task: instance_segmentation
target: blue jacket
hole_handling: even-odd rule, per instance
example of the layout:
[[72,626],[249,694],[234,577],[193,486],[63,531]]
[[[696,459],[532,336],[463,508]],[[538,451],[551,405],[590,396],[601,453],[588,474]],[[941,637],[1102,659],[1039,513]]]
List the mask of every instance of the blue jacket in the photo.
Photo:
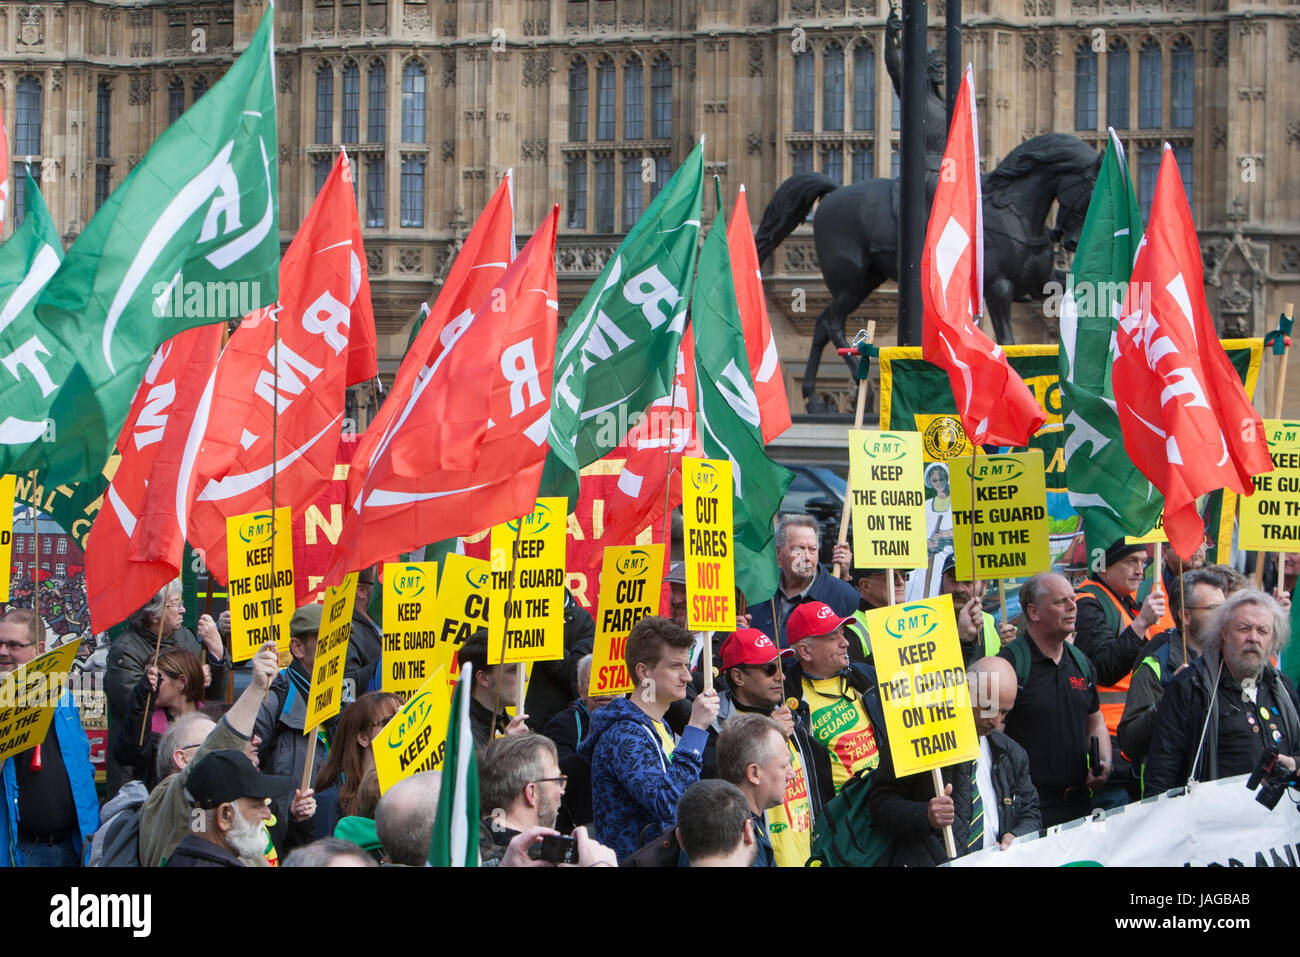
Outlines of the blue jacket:
[[[677,742],[672,757],[666,756],[652,720],[629,699],[619,699],[597,710],[591,717],[591,732],[578,749],[592,766],[593,825],[595,838],[613,848],[620,860],[675,824],[677,804],[685,788],[699,779],[707,731],[689,726]],[[654,833],[641,837],[646,828],[656,829]]]
[[[61,754],[67,773],[77,814],[78,827],[73,839],[74,849],[84,865],[90,846],[89,836],[94,834],[99,825],[99,806],[87,737],[82,727],[80,716],[70,692],[65,691],[54,714],[52,725],[56,732]],[[13,757],[4,762],[0,772],[6,798],[0,812],[0,838],[6,851],[0,858],[0,866],[24,866],[15,825],[19,820],[17,780]]]

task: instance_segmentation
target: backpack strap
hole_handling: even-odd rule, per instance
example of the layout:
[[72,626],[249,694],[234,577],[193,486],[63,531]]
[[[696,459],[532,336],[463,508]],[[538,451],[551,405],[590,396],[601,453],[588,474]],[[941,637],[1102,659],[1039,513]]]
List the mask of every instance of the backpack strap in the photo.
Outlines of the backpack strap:
[[1091,663],[1086,654],[1081,651],[1071,642],[1066,641],[1064,646],[1073,658],[1086,680],[1093,680],[1092,668]]
[[1010,650],[1012,655],[1012,661],[1016,676],[1018,688],[1023,690],[1028,677],[1030,656],[1027,644],[1028,640],[1027,636],[1022,636],[1013,641],[1007,646]]

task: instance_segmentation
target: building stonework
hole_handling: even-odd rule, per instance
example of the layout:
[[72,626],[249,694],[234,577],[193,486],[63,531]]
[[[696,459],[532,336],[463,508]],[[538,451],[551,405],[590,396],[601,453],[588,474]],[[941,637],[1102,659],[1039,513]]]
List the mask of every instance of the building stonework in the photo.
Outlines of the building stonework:
[[[420,303],[435,295],[451,259],[506,170],[514,169],[517,229],[522,241],[557,202],[563,210],[557,260],[562,318],[572,312],[634,218],[703,134],[707,172],[720,176],[728,204],[743,182],[755,222],[779,183],[796,171],[817,170],[845,182],[897,173],[898,115],[884,61],[886,0],[279,0],[276,29],[282,241],[287,245],[342,144],[353,160],[385,381],[395,372]],[[1224,335],[1262,335],[1300,289],[1300,3],[1294,0],[966,0],[963,53],[974,66],[984,166],[991,168],[1022,140],[1046,131],[1071,132],[1102,148],[1107,124],[1117,125],[1145,203],[1162,143],[1175,147],[1200,231],[1209,302]],[[214,83],[248,42],[264,10],[264,0],[72,2],[0,4],[0,100],[16,175],[29,159],[68,245],[171,120]],[[827,302],[808,225],[803,225],[764,264],[770,311],[795,409],[813,320]],[[854,313],[849,330],[876,318],[879,342],[894,342],[896,294],[886,285]],[[1018,342],[1053,341],[1057,322],[1036,305],[1018,304],[1013,315]],[[841,364],[824,362],[817,390],[847,410],[854,389]],[[942,49],[943,1],[930,4],[930,47]],[[714,218],[713,190],[705,190],[705,223]],[[1269,362],[1261,394],[1271,409]]]

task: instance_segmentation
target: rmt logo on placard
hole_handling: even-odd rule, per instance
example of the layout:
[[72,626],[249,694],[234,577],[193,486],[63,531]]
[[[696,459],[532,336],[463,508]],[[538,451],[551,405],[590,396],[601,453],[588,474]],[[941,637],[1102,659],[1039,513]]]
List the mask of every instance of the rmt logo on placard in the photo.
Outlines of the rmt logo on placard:
[[979,463],[976,475],[978,479],[1005,482],[1013,481],[1025,473],[1022,464],[1012,459],[1000,456],[993,456],[988,459]]
[[642,550],[638,549],[631,552],[619,559],[616,565],[616,570],[623,575],[635,575],[645,571],[648,566],[649,558],[648,554]]
[[697,493],[701,495],[711,495],[716,494],[718,487],[718,476],[715,467],[707,464],[700,467],[692,477],[692,484]]
[[470,569],[466,571],[465,579],[468,585],[475,590],[479,590],[487,585],[489,578],[489,572],[485,570]]
[[269,514],[264,513],[253,516],[239,531],[239,538],[247,545],[260,545],[270,541],[274,530],[274,524],[273,517]]
[[934,610],[924,605],[906,605],[886,621],[885,630],[892,637],[902,640],[906,634],[907,640],[912,641],[927,635],[939,627],[939,622],[934,616]]
[[534,511],[528,515],[507,524],[507,528],[513,532],[519,532],[519,522],[522,521],[525,530],[532,535],[539,535],[548,529],[553,518],[550,506],[539,502]]
[[896,461],[904,457],[906,453],[904,444],[901,440],[894,437],[884,434],[864,440],[862,448],[865,454],[874,460],[882,462],[891,462]]
[[414,566],[408,565],[397,571],[394,581],[394,590],[399,597],[409,600],[418,597],[426,588],[425,571]]

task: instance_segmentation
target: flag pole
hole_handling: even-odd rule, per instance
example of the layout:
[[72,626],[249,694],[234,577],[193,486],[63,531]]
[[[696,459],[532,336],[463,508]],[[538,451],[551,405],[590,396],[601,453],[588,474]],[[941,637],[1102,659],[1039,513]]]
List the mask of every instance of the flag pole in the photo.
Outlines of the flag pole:
[[[503,618],[501,655],[498,664],[498,677],[489,733],[489,741],[495,737],[495,723],[500,710],[500,678],[505,665],[506,647],[506,632],[509,625],[511,605],[516,575],[516,567],[518,552],[518,545],[521,538],[523,519],[521,515],[517,520],[517,528],[513,546],[510,568],[510,576],[505,605],[501,612]],[[516,706],[522,714],[523,708],[522,700],[517,700]],[[521,682],[518,688],[523,688]]]
[[[860,430],[864,424],[867,381],[859,378],[854,430]],[[851,513],[852,498],[851,494],[846,494],[843,506],[837,544],[847,543],[847,529]],[[867,325],[865,335],[862,340],[868,344],[873,343],[876,324],[875,320],[870,320]],[[840,574],[840,567],[837,561],[833,566],[833,577],[838,578]]]
[[[1294,304],[1288,301],[1284,306],[1275,338],[1281,340],[1281,352],[1278,358],[1276,383],[1272,419],[1281,419],[1283,415],[1283,401],[1287,369],[1288,349],[1290,342],[1289,333],[1293,325]],[[1284,552],[1279,550],[1276,554],[1276,589],[1280,594],[1283,587]],[[1279,346],[1276,342],[1272,345],[1276,353]]]
[[978,444],[972,442],[972,452],[970,470],[970,512],[968,518],[968,523],[970,530],[971,576],[973,582],[975,578],[977,565],[976,558],[976,527],[974,519],[976,512],[974,506],[976,502],[976,471],[975,466],[979,448]]
[[[156,671],[160,650],[163,626],[167,610],[167,593],[170,585],[163,587],[163,603],[160,609],[152,667]],[[137,746],[142,747],[147,728],[152,724],[150,714],[153,695],[152,686],[146,695],[144,712]],[[37,567],[39,571],[39,553]]]

